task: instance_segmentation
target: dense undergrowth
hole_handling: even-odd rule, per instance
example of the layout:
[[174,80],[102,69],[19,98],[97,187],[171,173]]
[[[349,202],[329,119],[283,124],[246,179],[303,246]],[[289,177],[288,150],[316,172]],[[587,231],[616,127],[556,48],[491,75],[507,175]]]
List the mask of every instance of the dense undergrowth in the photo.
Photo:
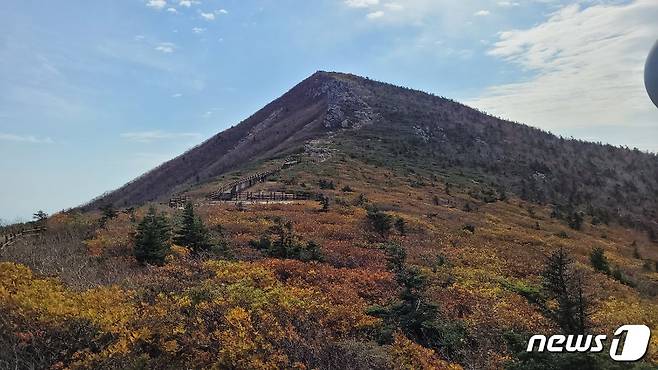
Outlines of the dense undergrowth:
[[[102,223],[99,212],[56,214],[47,220],[48,232],[22,241],[2,251],[0,269],[0,368],[215,368],[219,369],[338,368],[405,369],[484,368],[549,369],[574,367],[617,368],[602,356],[560,357],[528,357],[519,347],[531,333],[560,333],[560,324],[547,312],[558,303],[545,290],[543,279],[546,258],[561,247],[569,253],[582,276],[591,308],[587,331],[610,334],[619,324],[648,324],[654,331],[649,352],[638,368],[658,364],[658,274],[655,268],[658,250],[643,231],[595,221],[585,214],[578,231],[560,218],[550,217],[554,207],[528,202],[455,168],[435,174],[376,163],[367,164],[349,155],[337,155],[319,164],[307,158],[254,189],[310,191],[326,196],[329,204],[308,201],[286,204],[197,204],[196,211],[208,231],[209,243],[223,247],[200,252],[183,245],[173,245],[162,266],[142,266],[134,260],[135,236],[148,208],[118,213]],[[179,226],[184,218],[181,211],[157,206],[171,226]],[[609,273],[591,263],[594,247],[603,252]],[[204,192],[202,185],[191,194]]]

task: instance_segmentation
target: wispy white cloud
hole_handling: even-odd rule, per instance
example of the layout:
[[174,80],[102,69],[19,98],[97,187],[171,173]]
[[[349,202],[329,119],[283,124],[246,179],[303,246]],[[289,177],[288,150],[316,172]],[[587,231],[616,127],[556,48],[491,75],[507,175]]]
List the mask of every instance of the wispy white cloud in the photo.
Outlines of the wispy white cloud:
[[154,8],[159,10],[162,9],[167,6],[167,2],[164,0],[149,0],[146,4],[147,8],[148,7]]
[[601,4],[585,7],[574,5],[565,6],[553,14],[544,22],[528,29],[501,32],[489,52],[491,56],[501,59],[531,74],[530,78],[516,82],[490,87],[479,97],[468,103],[498,115],[553,130],[600,126],[639,125],[656,128],[658,124],[658,112],[647,99],[642,80],[643,67],[647,52],[658,34],[658,3],[654,0],[637,0],[633,2],[619,5]]
[[500,1],[496,4],[500,7],[515,7],[520,6],[520,4],[519,2],[507,1]]
[[490,11],[486,10],[480,10],[476,12],[473,14],[476,16],[486,16],[490,15]]
[[7,141],[27,143],[34,144],[51,144],[55,142],[49,137],[39,138],[34,136],[30,135],[25,136],[5,133],[0,133],[0,141]]
[[371,20],[376,19],[382,24],[413,26],[422,32],[447,34],[463,35],[465,23],[472,19],[474,13],[481,12],[489,12],[486,8],[492,5],[492,0],[455,1],[449,0],[341,0],[342,4],[357,11],[365,11],[364,17]]
[[194,5],[200,4],[200,1],[186,0],[182,0],[178,2],[179,6],[190,8],[191,7]]
[[172,98],[179,98],[183,96],[183,94],[181,93],[174,93],[176,94],[172,94]]
[[214,13],[210,13],[200,12],[200,16],[204,19],[210,21],[216,20],[215,19],[215,15]]
[[360,8],[364,8],[379,4],[379,0],[344,0],[345,4],[350,7]]
[[178,133],[157,130],[153,131],[129,132],[120,134],[121,137],[129,141],[144,143],[148,143],[156,141],[167,140],[192,139],[198,139],[202,136],[198,133]]
[[173,64],[166,58],[162,58],[155,55],[151,52],[158,46],[146,38],[141,38],[137,41],[143,41],[143,43],[128,43],[109,40],[98,44],[95,50],[101,57],[109,63],[113,63],[117,61],[138,65],[165,72],[172,72],[174,68]]
[[192,29],[193,33],[200,34],[204,32],[205,32],[205,28],[197,27],[193,27]]
[[167,11],[171,13],[178,13],[177,9],[172,7],[168,7],[170,8],[167,8]]
[[173,53],[175,50],[175,44],[174,44],[170,42],[160,42],[154,49],[163,53]]
[[367,14],[366,17],[368,19],[372,19],[370,20],[381,18],[386,14],[384,12],[380,10],[381,11],[375,11]]
[[396,11],[401,11],[405,9],[405,8],[402,4],[396,3],[387,3],[383,5],[387,10]]
[[[47,86],[35,86],[34,84],[26,83],[10,84],[4,87],[3,93],[0,97],[0,106],[19,108],[24,110],[23,114],[17,117],[13,115],[10,117],[23,118],[22,116],[42,117],[40,119],[54,120],[58,119],[65,120],[77,119],[91,113],[88,105],[76,93],[82,91],[90,94],[93,92],[85,90],[61,80],[62,76],[57,76],[57,70],[52,70],[51,66],[40,66],[40,68],[35,68],[31,69],[31,73],[50,73],[49,77],[54,85]],[[4,126],[4,121],[0,120],[0,126]]]

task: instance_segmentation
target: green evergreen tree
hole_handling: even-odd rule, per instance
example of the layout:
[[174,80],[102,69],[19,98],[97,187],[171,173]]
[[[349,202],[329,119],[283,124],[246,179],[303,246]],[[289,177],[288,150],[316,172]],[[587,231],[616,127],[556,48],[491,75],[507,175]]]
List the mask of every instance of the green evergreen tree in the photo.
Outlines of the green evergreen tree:
[[567,219],[569,227],[575,230],[581,230],[584,219],[583,214],[580,212],[573,212],[570,216],[568,220]]
[[299,253],[299,259],[306,262],[313,261],[323,261],[323,256],[321,250],[320,245],[313,241],[306,242],[305,248],[301,249]]
[[590,313],[590,303],[583,293],[582,279],[580,272],[573,267],[574,260],[562,247],[554,252],[548,257],[543,275],[544,281],[544,288],[550,298],[557,300],[557,308],[551,314],[564,333],[569,334],[584,334],[588,326]]
[[307,262],[312,261],[323,261],[323,257],[320,245],[313,241],[309,241],[306,243],[301,242],[294,232],[292,223],[278,217],[274,219],[274,225],[258,240],[252,240],[249,244],[254,248],[262,251],[272,258],[295,259]]
[[382,318],[385,324],[381,333],[383,343],[389,341],[394,330],[400,330],[411,339],[424,346],[437,350],[447,358],[456,358],[465,341],[466,333],[464,325],[457,321],[439,320],[438,307],[423,296],[427,286],[427,281],[425,276],[416,266],[406,266],[406,250],[401,246],[394,243],[389,243],[384,246],[384,250],[387,257],[388,267],[395,275],[396,281],[402,289],[398,301],[387,306],[376,306],[369,309],[369,314]]
[[46,221],[48,217],[48,214],[41,210],[40,210],[33,214],[33,218],[35,222],[40,223],[42,223]]
[[323,212],[327,212],[329,209],[330,202],[328,197],[323,195],[321,195],[320,198],[321,211]]
[[290,255],[294,254],[295,244],[292,222],[277,218],[274,225],[270,228],[270,232],[274,238],[274,240],[269,251],[269,255],[276,258],[290,258]]
[[118,211],[114,208],[113,204],[109,204],[102,206],[99,208],[101,212],[102,216],[100,220],[100,225],[104,228],[108,220],[115,219],[118,215]]
[[189,201],[185,206],[182,217],[182,223],[180,229],[176,231],[174,241],[177,245],[184,246],[191,249],[192,253],[197,254],[201,252],[210,250],[211,244],[208,231],[200,217],[195,214],[193,204]]
[[400,217],[398,217],[395,222],[395,227],[400,234],[400,235],[405,236],[407,231],[407,228],[406,223],[404,219]]
[[386,237],[392,227],[393,222],[391,216],[387,214],[376,209],[369,209],[367,215],[367,217],[373,229],[384,238]]
[[147,264],[160,265],[164,264],[166,255],[168,254],[170,247],[169,238],[170,240],[170,229],[167,221],[164,215],[158,215],[154,207],[150,207],[148,212],[138,226],[135,238],[134,256],[140,264]]
[[595,247],[592,251],[590,255],[590,261],[593,267],[597,270],[605,273],[610,275],[610,267],[607,258],[603,249],[599,247]]

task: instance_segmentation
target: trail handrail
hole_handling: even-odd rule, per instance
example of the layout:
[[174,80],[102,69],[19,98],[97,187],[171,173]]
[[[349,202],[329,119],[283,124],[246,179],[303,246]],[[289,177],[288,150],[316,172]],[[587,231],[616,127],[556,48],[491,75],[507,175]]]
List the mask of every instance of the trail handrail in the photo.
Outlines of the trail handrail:
[[38,228],[34,228],[20,231],[17,233],[6,234],[5,236],[5,240],[0,246],[0,250],[1,250],[8,246],[12,244],[18,239],[24,236],[25,235],[33,234],[37,234],[46,231],[46,227],[36,227]]
[[[294,159],[287,159],[278,167],[235,180],[222,186],[217,190],[206,196],[207,201],[225,201],[235,199],[239,199],[247,194],[250,199],[254,193],[247,193],[243,191],[260,182],[264,182],[266,178],[284,169],[299,163],[299,161]],[[272,192],[270,197],[273,201],[278,198],[287,199],[308,199],[308,196],[300,196],[299,194],[276,192]],[[182,195],[169,199],[169,206],[173,208],[179,208],[184,206],[188,199]]]

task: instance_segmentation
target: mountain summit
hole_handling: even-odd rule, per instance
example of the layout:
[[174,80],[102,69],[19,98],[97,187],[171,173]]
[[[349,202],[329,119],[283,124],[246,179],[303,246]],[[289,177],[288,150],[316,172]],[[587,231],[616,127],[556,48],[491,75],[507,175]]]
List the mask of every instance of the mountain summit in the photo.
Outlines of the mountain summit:
[[[658,158],[654,154],[559,137],[532,127],[499,119],[445,98],[364,78],[350,74],[319,71],[239,124],[216,135],[200,145],[154,169],[120,188],[91,202],[86,208],[92,208],[111,203],[120,206],[136,205],[151,201],[161,200],[214,180],[228,172],[246,168],[260,162],[301,153],[311,156],[315,150],[338,153],[363,162],[393,169],[402,169],[424,176],[446,177],[448,173],[457,173],[471,185],[480,184],[475,191],[484,197],[509,192],[519,195],[523,199],[543,204],[555,204],[556,212],[567,218],[576,211],[585,212],[601,222],[616,219],[628,225],[653,230],[656,226],[658,207]],[[323,148],[308,144],[323,141]]]

